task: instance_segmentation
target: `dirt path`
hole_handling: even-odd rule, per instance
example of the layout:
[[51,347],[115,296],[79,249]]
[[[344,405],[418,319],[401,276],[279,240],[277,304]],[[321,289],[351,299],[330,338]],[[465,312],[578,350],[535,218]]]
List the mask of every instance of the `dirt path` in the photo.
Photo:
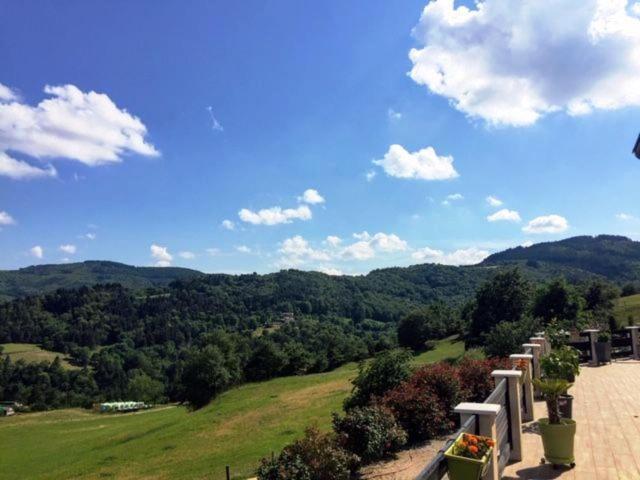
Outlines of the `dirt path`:
[[437,453],[444,443],[445,439],[440,440],[434,440],[427,444],[411,449],[402,451],[398,453],[396,458],[386,461],[376,463],[368,466],[361,470],[362,478],[369,480],[414,480],[422,470]]

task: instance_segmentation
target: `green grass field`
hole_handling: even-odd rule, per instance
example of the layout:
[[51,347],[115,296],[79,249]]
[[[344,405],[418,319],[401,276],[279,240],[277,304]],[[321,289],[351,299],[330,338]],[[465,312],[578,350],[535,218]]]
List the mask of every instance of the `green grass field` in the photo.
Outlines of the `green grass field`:
[[625,326],[629,325],[629,317],[633,318],[633,323],[640,324],[640,293],[635,295],[620,298],[615,300],[614,314],[619,326]]
[[[233,478],[246,478],[252,475],[260,458],[280,449],[300,435],[307,425],[316,423],[322,428],[329,428],[332,411],[340,411],[342,402],[351,390],[350,381],[357,373],[357,366],[352,363],[327,373],[281,378],[259,383],[246,384],[223,394],[207,407],[195,412],[188,412],[185,408],[172,406],[133,414],[119,415],[102,415],[76,409],[29,414],[0,419],[0,473],[3,480],[22,479],[116,478],[121,479],[223,479],[225,465],[230,465]],[[435,349],[417,356],[414,361],[419,364],[457,357],[463,353],[463,343],[452,340],[440,341]]]
[[0,344],[3,348],[3,353],[9,356],[13,362],[22,359],[28,362],[39,362],[44,361],[51,362],[58,356],[60,358],[63,368],[70,369],[79,368],[70,364],[65,358],[65,354],[58,352],[45,350],[34,344],[8,343],[4,344]]

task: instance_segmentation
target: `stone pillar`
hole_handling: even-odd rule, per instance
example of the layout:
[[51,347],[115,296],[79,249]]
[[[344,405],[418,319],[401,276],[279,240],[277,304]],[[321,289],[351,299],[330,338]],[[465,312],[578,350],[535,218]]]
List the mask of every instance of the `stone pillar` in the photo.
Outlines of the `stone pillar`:
[[640,347],[638,344],[638,333],[640,326],[627,326],[626,329],[630,331],[632,346],[632,354],[634,359],[640,360]]
[[598,329],[588,329],[582,332],[588,334],[590,343],[591,355],[591,359],[588,365],[593,367],[598,366],[598,361],[595,344],[597,335],[600,330]]
[[521,389],[519,381],[523,373],[518,370],[493,370],[492,375],[495,379],[496,385],[503,379],[507,379],[507,390],[510,416],[509,421],[509,425],[511,433],[512,444],[510,460],[518,461],[522,461],[522,422],[521,399]]
[[535,333],[535,337],[530,338],[530,342],[533,343],[538,343],[535,341],[533,341],[533,338],[540,339],[540,338],[544,340],[544,347],[543,354],[546,354],[551,353],[551,345],[549,340],[548,339],[545,331],[540,331],[542,332],[537,332]]
[[465,422],[470,416],[477,415],[478,429],[480,435],[492,438],[496,444],[492,452],[492,467],[483,478],[485,480],[500,480],[499,463],[498,455],[499,453],[499,447],[497,443],[497,435],[496,418],[502,406],[496,404],[474,403],[463,402],[457,405],[454,410],[456,413],[460,414],[461,420],[461,424]]
[[533,354],[512,354],[510,357],[514,364],[519,360],[524,360],[528,361],[527,370],[524,377],[524,402],[526,411],[523,415],[523,422],[534,421],[534,395],[532,381],[532,364]]
[[[522,345],[524,349],[530,348],[532,352],[533,357],[532,362],[533,367],[532,370],[532,379],[541,379],[541,368],[540,364],[541,352],[542,348],[540,344],[534,343],[526,343]],[[538,389],[534,387],[534,396],[539,399],[541,395]]]
[[537,337],[530,337],[529,342],[532,344],[536,344],[540,345],[541,349],[541,356],[544,355],[551,353],[551,350],[550,345],[548,345],[547,339],[544,337],[535,336]]

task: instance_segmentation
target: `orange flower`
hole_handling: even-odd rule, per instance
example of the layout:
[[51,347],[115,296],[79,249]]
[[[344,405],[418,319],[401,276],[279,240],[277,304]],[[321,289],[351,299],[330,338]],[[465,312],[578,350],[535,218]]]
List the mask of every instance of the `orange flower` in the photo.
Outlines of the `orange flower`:
[[487,440],[487,445],[491,447],[493,447],[495,444],[496,443],[492,440]]
[[478,452],[478,447],[474,446],[476,445],[472,445],[470,446],[469,447],[469,451],[474,454],[477,454]]

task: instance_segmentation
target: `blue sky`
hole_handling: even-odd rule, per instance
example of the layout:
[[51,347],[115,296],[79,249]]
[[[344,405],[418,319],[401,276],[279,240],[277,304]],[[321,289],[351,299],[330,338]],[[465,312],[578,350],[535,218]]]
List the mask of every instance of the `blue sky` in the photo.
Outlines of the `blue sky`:
[[480,13],[471,3],[411,1],[346,2],[335,0],[313,5],[300,1],[181,2],[14,2],[0,8],[0,266],[5,270],[38,263],[107,259],[138,265],[178,265],[210,272],[267,272],[289,267],[358,274],[378,267],[426,262],[460,264],[475,263],[491,252],[517,245],[584,234],[615,233],[640,239],[640,164],[630,153],[640,126],[640,3],[561,0],[554,8],[536,9],[536,1],[522,1],[509,6],[486,0]]

